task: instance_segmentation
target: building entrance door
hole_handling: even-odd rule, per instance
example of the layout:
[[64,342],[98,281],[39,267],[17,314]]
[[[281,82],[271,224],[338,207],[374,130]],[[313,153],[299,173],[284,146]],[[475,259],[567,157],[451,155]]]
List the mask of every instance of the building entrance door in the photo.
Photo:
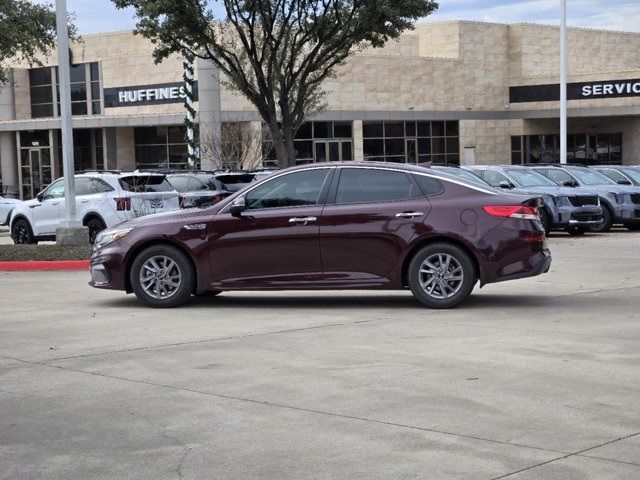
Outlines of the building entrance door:
[[411,139],[407,138],[405,141],[406,163],[413,164],[418,164],[417,139]]
[[324,141],[315,141],[315,162],[326,162],[349,161],[353,159],[352,156],[351,141],[339,140],[330,140]]
[[23,148],[21,154],[20,176],[21,192],[21,198],[25,200],[33,198],[47,185],[52,182],[52,165],[49,147],[34,147],[30,148]]

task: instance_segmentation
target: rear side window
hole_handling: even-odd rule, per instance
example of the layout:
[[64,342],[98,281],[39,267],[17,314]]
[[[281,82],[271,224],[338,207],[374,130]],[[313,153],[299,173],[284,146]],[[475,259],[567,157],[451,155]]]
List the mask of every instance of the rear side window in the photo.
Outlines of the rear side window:
[[414,178],[418,184],[422,192],[426,196],[432,196],[437,195],[443,192],[444,190],[441,182],[434,178],[428,176],[422,175],[414,175]]
[[406,200],[416,196],[415,188],[408,175],[403,172],[384,170],[356,168],[344,168],[341,172],[336,194],[335,203],[342,204],[385,202]]
[[143,193],[150,192],[154,193],[161,192],[170,192],[175,190],[173,186],[168,182],[164,176],[156,175],[134,175],[136,176],[123,177],[118,180],[123,190],[133,192]]

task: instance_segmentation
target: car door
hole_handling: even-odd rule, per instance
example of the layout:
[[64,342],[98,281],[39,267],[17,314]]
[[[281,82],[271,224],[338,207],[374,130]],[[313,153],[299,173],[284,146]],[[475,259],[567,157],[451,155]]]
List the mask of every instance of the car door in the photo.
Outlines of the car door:
[[302,287],[308,282],[316,281],[322,276],[322,265],[320,257],[318,220],[322,210],[322,203],[328,187],[330,168],[311,168],[278,176],[255,187],[244,194],[246,209],[239,217],[233,216],[225,207],[210,224],[209,246],[213,283],[220,289],[240,288],[247,289],[255,288]]
[[320,247],[324,270],[324,281],[366,286],[385,283],[408,245],[420,229],[431,207],[411,175],[403,171],[383,168],[365,167],[342,167],[337,170],[326,206],[323,210],[320,225]]
[[63,203],[65,191],[63,179],[59,179],[46,188],[42,194],[40,202],[31,206],[32,210],[32,227],[34,235],[38,236],[51,235],[55,234],[56,230],[60,225],[62,219]]

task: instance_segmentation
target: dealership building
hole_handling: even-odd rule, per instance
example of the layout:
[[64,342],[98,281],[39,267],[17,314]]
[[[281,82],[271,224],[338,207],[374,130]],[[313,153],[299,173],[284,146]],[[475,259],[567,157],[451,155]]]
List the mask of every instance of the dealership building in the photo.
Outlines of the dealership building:
[[[352,56],[333,79],[326,83],[327,109],[305,123],[296,136],[298,163],[341,160],[365,160],[420,163],[498,164],[559,161],[559,32],[557,27],[527,24],[505,24],[453,21],[422,24],[381,49],[370,49]],[[82,42],[72,46],[71,86],[76,170],[183,167],[186,159],[183,94],[183,59],[175,56],[157,65],[153,63],[151,43],[129,31],[84,36]],[[573,28],[569,29],[568,160],[582,163],[640,163],[640,34]],[[0,89],[0,178],[5,192],[27,199],[33,197],[43,186],[62,174],[56,52],[42,59],[43,66],[13,65],[10,84]],[[241,131],[246,153],[238,161],[237,168],[252,168],[276,163],[257,112],[242,96],[227,87],[212,63],[197,61],[195,70],[197,96],[195,104],[201,141],[200,168],[213,169],[221,166],[214,149],[203,145],[234,129]]]

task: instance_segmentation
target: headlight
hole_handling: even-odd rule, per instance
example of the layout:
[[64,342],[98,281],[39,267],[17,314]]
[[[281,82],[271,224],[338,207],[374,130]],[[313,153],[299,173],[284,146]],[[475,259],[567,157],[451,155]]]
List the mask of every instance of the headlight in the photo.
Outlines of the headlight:
[[133,230],[133,228],[124,228],[120,229],[106,230],[99,233],[97,236],[94,244],[95,248],[101,248],[125,236]]
[[616,203],[620,204],[624,203],[625,199],[625,198],[624,194],[619,194],[611,192],[610,194],[615,201]]

